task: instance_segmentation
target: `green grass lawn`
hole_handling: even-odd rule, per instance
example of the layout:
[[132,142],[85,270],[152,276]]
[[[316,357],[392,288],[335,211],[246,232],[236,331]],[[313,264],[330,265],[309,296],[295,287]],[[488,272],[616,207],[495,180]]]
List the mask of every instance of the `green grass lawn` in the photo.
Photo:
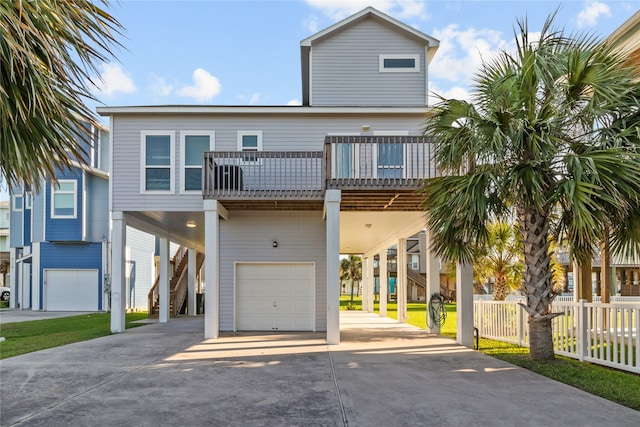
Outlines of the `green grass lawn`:
[[[110,335],[110,313],[93,313],[78,316],[10,323],[0,325],[0,336],[4,337],[6,341],[0,342],[0,359],[7,358],[31,352],[95,338]],[[139,323],[130,323],[147,318],[147,313],[126,313],[126,329],[144,325]]]
[[[640,411],[640,375],[625,372],[557,355],[555,360],[547,362],[537,362],[530,359],[528,348],[502,342],[481,338],[479,342],[479,350],[484,353],[550,378],[583,390],[589,393]],[[408,323],[426,330],[426,303],[407,303]],[[455,339],[456,335],[456,304],[445,304],[447,315],[445,323],[441,330],[442,335]],[[397,304],[390,301],[387,305],[387,317],[397,319]],[[341,301],[341,308],[345,310],[349,302],[349,297],[342,296]],[[353,309],[361,310],[361,298],[354,299]],[[379,302],[374,302],[374,311],[379,313]]]

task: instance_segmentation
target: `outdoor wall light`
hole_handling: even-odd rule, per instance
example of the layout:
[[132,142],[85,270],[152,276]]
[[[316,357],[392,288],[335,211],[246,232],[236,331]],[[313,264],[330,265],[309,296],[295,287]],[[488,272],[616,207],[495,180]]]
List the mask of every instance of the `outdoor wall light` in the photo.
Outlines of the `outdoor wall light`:
[[369,125],[366,124],[361,126],[361,131],[364,132],[369,132],[371,128],[370,125]]
[[278,242],[274,240],[272,244],[273,247],[276,248],[278,247]]
[[196,228],[196,226],[197,226],[195,221],[190,221],[186,222],[186,227],[191,228]]

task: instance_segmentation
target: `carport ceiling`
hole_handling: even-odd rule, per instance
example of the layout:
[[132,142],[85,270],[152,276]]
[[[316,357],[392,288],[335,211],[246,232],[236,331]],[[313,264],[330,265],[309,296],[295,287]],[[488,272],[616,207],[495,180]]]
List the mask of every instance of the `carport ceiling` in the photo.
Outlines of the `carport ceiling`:
[[[378,211],[374,212],[360,211],[341,211],[340,216],[340,252],[344,254],[363,254],[391,246],[401,237],[408,237],[422,230],[425,223],[423,213],[419,211],[404,212],[398,211]],[[204,248],[204,212],[170,212],[148,211],[146,212],[127,212],[129,220],[131,226],[156,235],[167,237],[176,243]],[[196,222],[196,228],[190,228],[185,224],[192,221]],[[322,215],[320,210],[317,215]]]
[[411,236],[424,228],[425,222],[423,212],[416,211],[408,212],[401,212],[397,211],[387,212],[346,211],[340,213],[340,252],[344,254],[363,254],[374,251],[393,245],[398,238]]

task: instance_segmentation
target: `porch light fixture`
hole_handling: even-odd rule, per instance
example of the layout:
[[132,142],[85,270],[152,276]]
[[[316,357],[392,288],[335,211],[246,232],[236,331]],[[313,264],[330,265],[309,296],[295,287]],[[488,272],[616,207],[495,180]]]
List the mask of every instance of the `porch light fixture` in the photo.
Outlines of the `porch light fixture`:
[[361,126],[361,131],[364,132],[369,132],[371,128],[370,125],[369,125],[366,124]]
[[278,242],[274,240],[272,244],[273,247],[276,248],[278,247]]
[[196,226],[197,226],[195,221],[190,221],[186,222],[186,227],[191,228],[196,228]]

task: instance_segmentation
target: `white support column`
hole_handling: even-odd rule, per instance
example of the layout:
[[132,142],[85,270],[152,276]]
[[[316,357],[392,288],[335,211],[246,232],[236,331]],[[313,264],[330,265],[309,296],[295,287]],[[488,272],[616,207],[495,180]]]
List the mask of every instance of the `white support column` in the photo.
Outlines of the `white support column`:
[[111,333],[117,333],[125,331],[126,275],[126,220],[122,211],[111,211],[111,234],[112,248],[111,281]]
[[197,252],[195,248],[189,248],[188,255],[188,259],[187,284],[188,288],[187,293],[187,298],[188,316],[196,316],[196,276],[196,268]]
[[397,271],[396,284],[397,288],[396,292],[397,306],[397,320],[401,323],[406,323],[407,317],[407,258],[406,250],[407,252],[406,238],[399,238],[397,245]]
[[365,285],[363,289],[363,311],[371,313],[373,312],[374,302],[374,298],[375,284],[374,275],[373,256],[368,256],[370,257],[365,258],[366,263],[363,267],[363,272],[365,275]]
[[170,243],[167,237],[161,237],[159,240],[159,314],[159,322],[164,323],[168,322],[170,309],[169,296],[170,288],[169,290],[170,272]]
[[[424,246],[421,244],[421,249],[423,246],[426,250],[420,255],[425,258],[426,264],[426,278],[425,299],[428,305],[431,297],[434,293],[440,293],[440,265],[439,260],[432,248],[432,232],[428,231],[429,232],[420,235],[420,239],[424,239]],[[435,334],[440,334],[440,325],[432,319],[427,318],[427,332]],[[429,316],[429,308],[427,304],[427,316]]]
[[379,315],[382,317],[387,317],[388,284],[388,275],[387,252],[386,248],[380,252],[379,257],[379,289]]
[[327,344],[332,345],[336,345],[340,343],[340,320],[339,316],[340,304],[340,273],[339,269],[340,263],[340,214],[341,190],[327,190],[325,194],[324,210],[324,214],[326,222],[326,242],[327,294]]
[[36,311],[45,310],[46,288],[47,285],[43,279],[43,283],[42,294],[40,285],[41,281],[41,265],[40,242],[33,242],[31,246],[32,259],[31,270],[31,276],[30,280],[31,286],[31,301],[32,299],[31,310]]
[[472,264],[462,264],[458,262],[456,265],[456,276],[457,330],[457,342],[462,345],[473,349],[473,330],[474,326],[473,313],[473,268]]
[[226,218],[226,212],[218,200],[204,200],[205,232],[205,276],[206,280],[205,295],[205,310],[204,339],[215,339],[219,337],[219,253],[219,221],[220,215]]
[[17,289],[18,265],[20,265],[16,262],[17,252],[16,248],[10,248],[10,272],[11,272],[9,280],[10,294],[10,308],[17,309],[18,295]]

